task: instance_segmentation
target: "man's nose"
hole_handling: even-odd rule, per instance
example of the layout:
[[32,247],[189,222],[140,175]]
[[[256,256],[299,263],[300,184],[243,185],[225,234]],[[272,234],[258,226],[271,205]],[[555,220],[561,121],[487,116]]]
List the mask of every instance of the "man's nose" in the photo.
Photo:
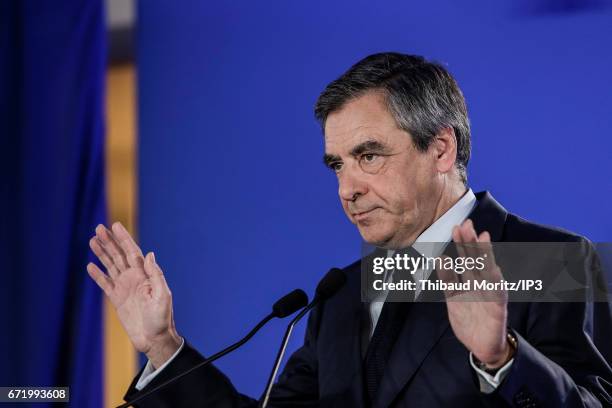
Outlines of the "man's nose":
[[367,193],[367,185],[359,169],[354,169],[344,168],[338,180],[339,184],[339,195],[341,199],[348,201],[355,201],[358,197]]

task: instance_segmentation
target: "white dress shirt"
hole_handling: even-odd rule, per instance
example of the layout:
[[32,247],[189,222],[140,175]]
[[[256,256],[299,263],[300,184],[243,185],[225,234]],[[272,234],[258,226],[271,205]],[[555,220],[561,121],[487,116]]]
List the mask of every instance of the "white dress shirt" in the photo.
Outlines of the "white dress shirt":
[[[439,218],[418,237],[412,247],[426,257],[435,257],[440,255],[452,237],[452,229],[455,225],[459,225],[466,219],[478,202],[472,190],[468,189],[461,199]],[[470,352],[469,359],[471,365],[478,375],[481,392],[489,393],[494,391],[505,377],[513,361],[513,358],[506,364],[493,376],[478,368],[474,362],[472,353]],[[137,390],[141,390],[147,385],[177,356],[184,346],[184,339],[182,344],[170,359],[157,369],[148,361],[135,387]],[[373,333],[379,318],[387,293],[382,291],[381,296],[371,303],[369,309],[371,322],[370,339]],[[422,269],[415,272],[415,281],[428,278],[432,270]],[[385,273],[384,280],[388,281],[392,277],[392,273]],[[421,290],[417,287],[415,294],[415,300],[419,295]],[[395,251],[388,251],[388,256],[392,256]],[[437,242],[441,245],[431,245]]]
[[182,349],[184,345],[184,339],[182,339],[181,345],[175,353],[162,365],[158,368],[156,370],[149,359],[135,387],[137,390],[141,390],[149,384],[158,374],[162,372],[165,367],[179,354]]

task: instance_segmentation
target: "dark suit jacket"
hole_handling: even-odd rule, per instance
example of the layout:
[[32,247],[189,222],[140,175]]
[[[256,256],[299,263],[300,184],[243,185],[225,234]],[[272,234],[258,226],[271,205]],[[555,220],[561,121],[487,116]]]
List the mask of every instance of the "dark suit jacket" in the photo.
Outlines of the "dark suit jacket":
[[[518,340],[518,345],[511,368],[501,385],[491,394],[480,393],[476,375],[469,362],[469,352],[457,339],[450,326],[445,303],[417,303],[412,305],[391,355],[373,407],[556,407],[612,407],[612,370],[609,363],[612,353],[612,318],[609,304],[605,302],[539,303],[508,303],[508,324]],[[363,308],[360,298],[360,261],[345,268],[348,283],[334,296],[310,313],[304,344],[290,358],[273,390],[270,407],[364,407],[361,341]],[[139,403],[138,407],[256,407],[256,401],[240,394],[220,371],[212,365],[197,371],[171,386]],[[523,242],[557,242],[576,241],[591,246],[584,238],[559,230],[532,224],[508,212],[486,192],[477,194],[478,204],[470,216],[478,233],[487,229],[494,241]],[[179,354],[145,389],[149,389],[201,361],[203,357],[187,343]],[[124,398],[128,400],[139,394],[135,387],[137,376]]]

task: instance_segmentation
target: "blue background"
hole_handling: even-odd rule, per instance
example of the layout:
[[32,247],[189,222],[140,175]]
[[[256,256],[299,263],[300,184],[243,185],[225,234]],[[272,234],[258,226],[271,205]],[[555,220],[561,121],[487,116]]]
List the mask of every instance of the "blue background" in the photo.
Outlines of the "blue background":
[[[139,89],[139,230],[143,249],[154,250],[173,291],[178,331],[208,356],[246,333],[249,327],[265,315],[274,299],[298,286],[310,292],[329,267],[347,265],[359,256],[360,240],[357,231],[345,218],[338,201],[335,177],[322,166],[323,140],[311,110],[322,88],[359,59],[371,53],[389,50],[419,54],[447,64],[465,93],[472,125],[473,149],[468,181],[475,191],[488,189],[507,209],[535,221],[560,226],[588,236],[592,241],[609,241],[612,237],[612,219],[609,215],[612,186],[610,163],[612,156],[612,12],[609,1],[450,1],[330,2],[185,1],[170,7],[162,0],[139,1],[138,59]],[[241,391],[259,396],[286,323],[274,322],[246,346],[218,363]],[[292,348],[301,343],[300,331],[293,337]]]

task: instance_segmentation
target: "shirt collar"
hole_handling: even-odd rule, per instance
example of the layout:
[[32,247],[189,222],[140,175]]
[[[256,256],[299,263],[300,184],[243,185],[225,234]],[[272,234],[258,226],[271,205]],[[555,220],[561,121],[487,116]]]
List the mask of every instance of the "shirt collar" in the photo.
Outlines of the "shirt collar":
[[478,202],[472,189],[468,189],[466,193],[450,208],[430,226],[418,236],[413,245],[413,248],[423,255],[428,256],[436,256],[443,251],[447,243],[452,239],[452,230],[454,226],[459,225],[466,219]]

